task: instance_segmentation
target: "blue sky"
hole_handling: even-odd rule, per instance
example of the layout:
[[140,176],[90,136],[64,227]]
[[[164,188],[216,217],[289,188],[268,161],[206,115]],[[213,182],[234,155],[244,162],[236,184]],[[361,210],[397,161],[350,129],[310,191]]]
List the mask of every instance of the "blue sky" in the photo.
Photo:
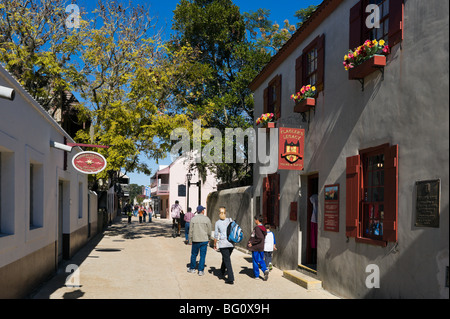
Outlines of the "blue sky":
[[[285,19],[288,19],[291,24],[296,24],[298,21],[294,16],[295,11],[313,5],[319,5],[323,0],[257,0],[233,0],[234,3],[239,6],[241,12],[255,11],[260,8],[270,9],[270,16],[269,18],[272,22],[282,24]],[[150,7],[150,12],[153,16],[158,18],[158,28],[165,28],[166,35],[168,40],[172,21],[173,13],[179,0],[152,0],[148,1],[136,0],[130,0],[134,4],[144,4]],[[142,174],[128,173],[131,183],[142,185],[149,185],[150,181],[150,177]],[[81,11],[91,12],[94,8],[96,1],[79,0],[77,3],[81,7]],[[147,163],[154,173],[158,168],[158,164],[153,160],[141,159]],[[167,165],[171,163],[170,157],[160,160],[159,164],[163,165]],[[128,0],[124,1],[118,1],[128,4]]]

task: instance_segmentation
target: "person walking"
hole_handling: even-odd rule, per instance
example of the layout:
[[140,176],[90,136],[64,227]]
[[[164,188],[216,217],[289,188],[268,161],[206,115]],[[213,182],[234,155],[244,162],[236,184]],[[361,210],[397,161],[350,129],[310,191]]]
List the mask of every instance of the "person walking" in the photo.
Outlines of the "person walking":
[[181,232],[180,226],[180,217],[182,210],[181,205],[180,207],[179,202],[177,199],[174,204],[171,207],[171,216],[173,221],[172,228],[176,228],[176,236],[180,236]]
[[131,204],[128,203],[126,206],[126,211],[128,218],[128,224],[131,224],[132,212],[132,208]]
[[188,235],[189,235],[190,222],[193,217],[194,217],[194,213],[192,213],[192,210],[189,206],[187,209],[187,212],[184,217],[185,225],[185,243],[188,244],[188,239],[189,239]]
[[190,228],[188,238],[190,244],[192,244],[190,265],[187,271],[190,273],[195,273],[196,259],[200,251],[200,258],[198,266],[198,275],[203,277],[208,243],[211,233],[212,228],[210,219],[205,215],[205,207],[199,205],[197,208],[197,214],[191,219],[190,224]]
[[151,223],[152,221],[153,209],[151,205],[150,204],[148,211],[149,221],[147,222]]
[[262,224],[263,218],[260,216],[255,215],[254,220],[256,225],[251,235],[247,246],[252,253],[253,270],[255,278],[259,278],[259,269],[260,267],[264,274],[264,280],[267,281],[269,275],[269,271],[266,266],[264,259],[264,243],[267,232],[265,228]]
[[142,207],[140,207],[138,211],[139,219],[139,223],[142,223],[142,219],[143,219],[144,212]]
[[231,261],[231,255],[234,248],[234,244],[228,241],[227,234],[227,230],[228,226],[231,222],[231,219],[226,218],[226,207],[219,207],[219,220],[215,223],[214,244],[214,249],[217,250],[218,248],[222,256],[222,262],[220,270],[221,271],[221,275],[224,279],[226,273],[228,278],[225,281],[226,284],[234,284],[234,276]]
[[265,238],[264,247],[264,260],[269,270],[270,271],[273,269],[272,260],[274,250],[277,250],[275,237],[273,233],[270,229],[270,224],[267,223],[264,225],[267,231],[267,234]]

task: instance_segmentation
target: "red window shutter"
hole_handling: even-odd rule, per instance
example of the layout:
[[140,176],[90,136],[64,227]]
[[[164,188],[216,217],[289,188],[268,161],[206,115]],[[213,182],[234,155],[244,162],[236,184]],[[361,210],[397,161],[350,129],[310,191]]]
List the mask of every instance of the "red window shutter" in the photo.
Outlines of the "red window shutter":
[[385,155],[385,173],[384,208],[383,233],[383,240],[391,242],[397,242],[397,234],[398,228],[397,224],[398,218],[398,144],[387,148]]
[[268,205],[268,199],[270,188],[269,179],[270,178],[266,177],[264,178],[263,179],[263,194],[262,198],[263,204],[263,217],[264,225],[267,221]]
[[280,196],[280,175],[278,173],[271,175],[272,177],[272,195],[274,199],[274,213],[273,220],[274,226],[278,227],[279,225],[279,214],[280,212],[279,208]]
[[276,83],[276,95],[277,93],[276,108],[275,113],[277,119],[281,118],[281,107],[282,85],[282,79],[281,74],[277,76]]
[[263,113],[268,113],[269,94],[269,88],[265,88],[264,90],[263,97]]
[[389,22],[388,43],[390,47],[391,47],[403,40],[403,23],[404,7],[403,0],[390,0],[389,5]]
[[358,231],[358,223],[359,215],[360,199],[361,189],[360,172],[361,168],[360,157],[359,155],[347,158],[346,175],[346,237],[357,237]]
[[350,19],[349,23],[350,27],[349,34],[349,49],[353,49],[358,46],[362,44],[362,29],[363,23],[362,4],[362,0],[350,9]]
[[324,84],[324,80],[325,48],[325,35],[323,34],[319,37],[317,45],[317,76],[316,87],[318,91],[322,91],[323,89]]
[[303,54],[296,59],[295,68],[296,72],[295,70],[296,80],[295,93],[299,92],[301,88],[303,85],[303,71],[302,73],[303,63],[302,65]]

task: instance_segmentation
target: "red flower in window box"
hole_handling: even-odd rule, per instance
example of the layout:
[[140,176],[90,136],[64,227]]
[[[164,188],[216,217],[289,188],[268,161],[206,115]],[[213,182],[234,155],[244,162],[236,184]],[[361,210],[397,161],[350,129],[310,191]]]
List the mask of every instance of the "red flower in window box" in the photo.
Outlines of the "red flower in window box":
[[374,55],[369,59],[365,61],[361,64],[354,68],[350,69],[349,70],[349,75],[348,73],[349,80],[359,79],[363,79],[370,74],[374,72],[377,68],[381,68],[385,66],[386,66],[386,56],[382,55]]
[[262,124],[263,127],[270,128],[275,128],[275,122],[274,122],[276,119],[275,115],[272,113],[264,113],[266,114],[262,114],[256,121],[256,125],[258,125]]
[[294,112],[299,113],[303,113],[307,111],[312,107],[315,107],[315,98],[306,98],[295,105],[294,110]]
[[371,73],[375,71],[376,68],[383,68],[386,64],[386,56],[377,53],[388,54],[389,52],[389,47],[386,45],[384,40],[376,41],[378,40],[366,40],[362,45],[352,50],[349,50],[348,54],[344,56],[344,60],[343,64],[345,69],[349,71],[349,80],[358,79],[362,79]]

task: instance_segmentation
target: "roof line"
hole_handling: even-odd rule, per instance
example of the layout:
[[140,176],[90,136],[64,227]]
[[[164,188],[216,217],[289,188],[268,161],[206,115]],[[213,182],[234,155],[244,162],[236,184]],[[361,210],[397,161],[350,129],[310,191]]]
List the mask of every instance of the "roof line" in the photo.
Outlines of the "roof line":
[[340,5],[343,0],[324,0],[317,8],[314,12],[301,26],[283,46],[279,50],[271,59],[261,71],[253,80],[248,87],[254,92],[275,70],[305,39]]

